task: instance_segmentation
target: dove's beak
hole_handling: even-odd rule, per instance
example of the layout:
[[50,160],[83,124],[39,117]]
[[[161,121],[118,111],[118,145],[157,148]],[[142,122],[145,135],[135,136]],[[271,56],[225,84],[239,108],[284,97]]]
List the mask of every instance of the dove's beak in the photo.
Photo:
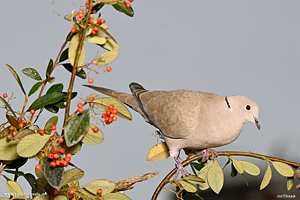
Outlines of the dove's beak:
[[260,129],[261,127],[257,117],[255,117],[253,116],[255,124],[260,131]]

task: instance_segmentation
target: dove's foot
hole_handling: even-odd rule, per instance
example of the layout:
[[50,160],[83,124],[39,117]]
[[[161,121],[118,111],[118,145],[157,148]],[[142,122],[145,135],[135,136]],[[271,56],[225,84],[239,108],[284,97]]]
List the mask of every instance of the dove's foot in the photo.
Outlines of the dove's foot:
[[189,175],[189,173],[185,170],[183,166],[179,160],[177,156],[172,156],[172,158],[176,164],[177,168],[176,174],[174,176],[174,180],[176,180],[179,173],[180,172],[181,172],[183,177],[185,177]]
[[196,153],[197,155],[201,155],[202,153],[202,161],[203,163],[207,161],[208,159],[209,161],[209,153],[211,152],[213,155],[214,153],[216,158],[218,155],[218,154],[215,150],[211,149],[203,149],[205,150],[197,151]]

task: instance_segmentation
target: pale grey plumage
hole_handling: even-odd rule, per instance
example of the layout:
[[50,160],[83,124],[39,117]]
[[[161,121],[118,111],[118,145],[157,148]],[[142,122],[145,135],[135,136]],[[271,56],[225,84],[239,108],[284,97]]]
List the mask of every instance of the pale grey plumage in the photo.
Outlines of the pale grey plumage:
[[116,98],[130,107],[142,115],[147,122],[159,129],[169,148],[170,154],[173,159],[184,176],[188,174],[183,168],[177,158],[177,152],[183,148],[200,150],[222,146],[233,142],[239,135],[245,122],[250,121],[255,123],[259,129],[258,115],[259,111],[258,106],[255,101],[248,97],[240,95],[227,97],[221,96],[215,94],[195,91],[182,89],[171,91],[150,91],[146,90],[140,85],[132,82],[129,86],[132,94],[123,93],[108,89],[89,85],[84,85],[107,95]]

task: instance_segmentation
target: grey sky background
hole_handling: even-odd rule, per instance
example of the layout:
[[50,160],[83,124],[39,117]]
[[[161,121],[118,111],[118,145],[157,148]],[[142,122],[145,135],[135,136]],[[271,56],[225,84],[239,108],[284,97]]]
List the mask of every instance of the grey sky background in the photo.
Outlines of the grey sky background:
[[[128,84],[133,81],[140,83],[148,90],[172,90],[182,88],[215,93],[226,96],[241,94],[249,96],[257,102],[260,108],[259,119],[262,127],[260,131],[251,123],[246,123],[240,137],[232,144],[216,149],[218,151],[249,151],[299,162],[299,124],[300,114],[299,98],[300,72],[299,68],[300,2],[296,0],[284,1],[273,0],[257,1],[177,1],[147,1],[135,0],[132,4],[136,14],[132,19],[106,5],[102,10],[102,16],[110,27],[109,32],[117,41],[121,47],[119,57],[110,65],[113,70],[109,73],[102,73],[98,76],[91,74],[94,84],[129,93]],[[15,110],[21,110],[24,98],[21,90],[4,64],[9,64],[18,72],[27,92],[35,82],[21,73],[22,68],[33,67],[45,78],[45,70],[50,58],[55,59],[60,48],[72,25],[51,12],[51,1],[2,1],[0,16],[1,27],[0,40],[1,47],[0,62],[2,68],[0,81],[1,87],[0,94],[13,92],[17,98],[12,103]],[[151,135],[156,130],[145,122],[140,115],[132,111],[133,118],[131,122],[121,119],[109,126],[101,127],[105,138],[103,143],[96,146],[84,145],[81,151],[71,159],[76,165],[85,171],[85,175],[79,184],[84,184],[97,179],[103,178],[116,181],[152,172],[159,171],[159,175],[145,182],[136,184],[134,189],[125,193],[132,199],[150,199],[154,190],[167,173],[175,167],[173,161],[169,158],[163,161],[151,162],[146,161],[147,152],[156,144],[156,138]],[[74,9],[73,2],[78,6],[83,5],[85,1],[72,0],[74,1],[54,1],[54,10],[62,15],[70,13]],[[71,74],[59,66],[52,74],[56,79],[54,83],[64,83],[66,92]],[[85,97],[95,92],[82,86],[88,80],[76,79],[74,90]],[[87,44],[87,62],[104,51],[94,45]],[[28,165],[19,170],[33,173],[37,161],[31,159]],[[261,167],[261,175],[256,178],[261,180],[266,167],[266,162],[249,159]],[[287,192],[285,178],[281,177],[282,189],[279,193],[297,193],[295,190]],[[38,123],[42,127],[52,114],[45,112]],[[24,192],[30,192],[28,184],[20,177],[19,182],[22,186]],[[0,179],[0,194],[7,192],[4,179]],[[64,111],[60,111],[58,128],[62,126]],[[233,181],[244,181],[225,177],[225,186]],[[160,200],[167,199],[170,192],[165,192],[160,196]],[[1,110],[0,121],[5,122],[5,111]],[[79,95],[71,106],[75,110]],[[211,191],[211,196],[222,197],[222,191],[218,196]],[[29,104],[37,97],[37,93],[29,100]],[[227,159],[219,158],[220,163],[224,164]],[[224,172],[229,174],[229,166]],[[266,189],[272,186],[272,181]],[[274,176],[278,173],[273,170]]]

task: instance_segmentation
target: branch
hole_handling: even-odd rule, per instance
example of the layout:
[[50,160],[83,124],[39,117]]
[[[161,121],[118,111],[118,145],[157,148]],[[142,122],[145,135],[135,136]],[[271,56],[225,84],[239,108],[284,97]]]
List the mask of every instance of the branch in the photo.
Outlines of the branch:
[[126,179],[124,180],[116,181],[116,187],[113,192],[123,191],[133,189],[132,185],[138,182],[143,182],[141,181],[147,180],[159,174],[159,172],[151,172],[153,173],[149,173],[135,177]]
[[[226,157],[233,156],[244,156],[257,158],[263,160],[268,160],[281,162],[292,166],[295,167],[300,167],[300,164],[282,159],[258,154],[251,152],[232,152],[228,151],[230,152],[218,152],[218,155],[221,156],[228,156]],[[163,187],[168,183],[172,176],[176,173],[177,169],[178,168],[174,168],[161,182],[156,189],[152,197],[152,200],[156,200]],[[187,166],[188,165],[194,161],[199,160],[202,158],[202,155],[199,155],[188,159],[183,162],[182,163],[183,167]]]

